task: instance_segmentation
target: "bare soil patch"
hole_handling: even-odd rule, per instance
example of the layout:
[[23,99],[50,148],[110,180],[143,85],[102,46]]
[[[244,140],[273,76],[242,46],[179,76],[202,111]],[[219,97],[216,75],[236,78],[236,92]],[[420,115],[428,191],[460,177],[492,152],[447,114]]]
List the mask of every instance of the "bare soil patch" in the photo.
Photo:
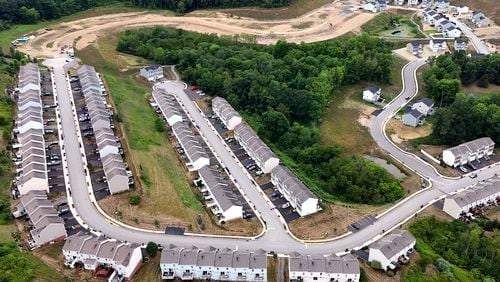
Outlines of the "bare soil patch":
[[390,132],[392,138],[393,136],[393,141],[397,143],[401,143],[405,141],[409,141],[409,140],[427,136],[431,133],[432,129],[432,125],[428,123],[418,127],[414,128],[403,124],[401,120],[391,119],[387,124],[386,128],[387,132]]

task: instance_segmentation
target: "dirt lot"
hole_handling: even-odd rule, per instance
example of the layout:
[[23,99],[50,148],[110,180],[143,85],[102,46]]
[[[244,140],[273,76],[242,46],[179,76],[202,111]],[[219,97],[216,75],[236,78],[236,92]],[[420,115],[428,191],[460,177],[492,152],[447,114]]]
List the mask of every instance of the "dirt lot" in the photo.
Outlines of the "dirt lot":
[[[454,177],[456,176],[460,176],[460,173],[459,173],[455,170],[449,167],[444,167],[434,162],[429,160],[429,159],[419,152],[417,152],[418,157],[419,156],[435,167],[441,174]],[[437,158],[441,155],[443,150],[447,148],[446,146],[438,146],[424,145],[419,146],[428,153],[436,158]]]
[[329,205],[321,212],[296,220],[289,224],[290,231],[302,239],[308,239],[310,240],[332,238],[347,232],[347,226],[352,223],[370,214],[375,215],[382,212],[388,205],[378,207],[365,205],[335,204]]
[[77,49],[81,49],[93,42],[106,31],[111,31],[115,32],[129,28],[160,25],[168,26],[200,32],[215,33],[227,35],[245,34],[254,35],[260,43],[273,43],[280,39],[285,39],[291,42],[311,42],[331,39],[346,33],[359,30],[361,25],[372,18],[373,14],[356,11],[348,15],[338,15],[342,10],[348,7],[338,3],[331,3],[296,18],[286,20],[268,21],[261,21],[249,18],[238,17],[236,18],[224,12],[212,12],[209,17],[177,17],[167,16],[155,13],[143,13],[137,12],[108,15],[88,18],[60,24],[53,27],[52,31],[40,30],[34,33],[37,38],[19,49],[29,52],[31,56],[45,57],[57,52],[61,47],[74,45]]
[[451,3],[453,5],[466,5],[472,10],[479,10],[484,12],[484,13],[498,24],[500,25],[500,6],[498,2],[499,1],[489,0],[473,0],[475,1],[467,0],[452,0]]
[[400,144],[406,141],[417,138],[427,136],[431,133],[432,129],[432,125],[428,123],[425,124],[416,128],[404,125],[401,120],[392,119],[387,123],[386,130],[390,135],[391,139],[396,143]]

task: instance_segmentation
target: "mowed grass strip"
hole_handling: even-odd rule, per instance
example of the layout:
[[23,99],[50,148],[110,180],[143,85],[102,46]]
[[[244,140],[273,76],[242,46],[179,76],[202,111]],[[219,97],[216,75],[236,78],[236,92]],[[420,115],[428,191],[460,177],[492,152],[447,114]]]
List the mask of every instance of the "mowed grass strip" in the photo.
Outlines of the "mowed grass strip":
[[80,51],[78,55],[84,63],[95,66],[97,70],[103,74],[116,108],[116,112],[121,120],[126,138],[130,148],[130,155],[136,170],[144,174],[141,180],[143,188],[143,198],[140,206],[141,214],[166,214],[195,226],[195,217],[198,212],[203,212],[203,207],[190,186],[183,167],[165,133],[161,133],[156,130],[154,123],[156,115],[149,105],[148,99],[151,88],[132,77],[135,71],[120,72],[127,64],[125,60],[121,59],[115,50],[116,37],[111,36],[98,40],[98,48],[90,46]]

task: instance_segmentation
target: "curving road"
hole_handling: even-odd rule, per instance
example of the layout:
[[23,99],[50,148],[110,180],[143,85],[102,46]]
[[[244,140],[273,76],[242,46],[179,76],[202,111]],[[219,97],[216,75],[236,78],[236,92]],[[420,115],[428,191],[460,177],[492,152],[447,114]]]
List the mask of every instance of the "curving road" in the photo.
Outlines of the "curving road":
[[385,123],[407,102],[406,98],[416,95],[418,88],[415,77],[416,70],[426,62],[422,60],[415,61],[406,65],[403,70],[404,87],[400,95],[389,104],[374,120],[371,129],[371,134],[380,147],[387,151],[391,156],[430,181],[433,186],[402,201],[380,217],[371,225],[355,233],[333,241],[318,243],[303,243],[289,234],[282,222],[270,208],[258,189],[250,181],[239,164],[234,159],[200,112],[189,99],[184,91],[184,84],[179,81],[170,81],[160,86],[174,93],[184,106],[190,117],[196,124],[211,148],[229,169],[248,198],[256,207],[262,217],[267,223],[266,233],[255,239],[213,237],[205,236],[184,236],[168,235],[153,231],[141,230],[113,223],[109,218],[102,214],[94,204],[95,200],[89,191],[86,179],[84,159],[81,154],[80,143],[72,108],[71,99],[63,71],[64,58],[49,59],[45,63],[54,68],[56,90],[57,88],[63,134],[63,143],[66,154],[67,166],[69,173],[66,177],[70,185],[75,216],[79,220],[90,230],[106,236],[130,242],[143,243],[153,241],[163,245],[170,244],[205,248],[209,246],[255,250],[260,248],[285,254],[295,251],[310,254],[343,253],[346,249],[358,248],[379,238],[383,232],[387,232],[413,216],[418,211],[446,194],[474,184],[481,180],[489,178],[500,170],[497,166],[477,172],[478,177],[474,179],[467,177],[459,179],[447,179],[438,174],[433,168],[414,155],[404,152],[388,140],[384,133]]

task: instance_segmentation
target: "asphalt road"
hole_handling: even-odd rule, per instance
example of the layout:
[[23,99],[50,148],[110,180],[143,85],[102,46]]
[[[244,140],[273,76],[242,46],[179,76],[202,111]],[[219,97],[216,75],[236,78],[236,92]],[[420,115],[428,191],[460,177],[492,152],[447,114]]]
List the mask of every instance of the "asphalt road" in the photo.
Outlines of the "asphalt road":
[[75,217],[82,220],[90,229],[106,236],[129,242],[144,243],[153,241],[163,245],[172,244],[180,246],[196,246],[202,248],[213,246],[219,248],[247,249],[252,250],[261,249],[286,254],[296,251],[306,254],[318,254],[337,253],[360,246],[377,237],[384,231],[398,225],[408,217],[410,217],[423,206],[450,192],[493,176],[499,170],[498,166],[478,172],[478,176],[475,180],[468,177],[457,180],[442,179],[433,169],[417,158],[400,150],[389,142],[382,133],[383,123],[406,102],[405,98],[415,95],[416,91],[414,72],[424,62],[418,61],[410,64],[404,69],[405,88],[400,97],[394,100],[374,121],[371,132],[374,139],[383,149],[433,182],[434,186],[412,197],[381,217],[371,225],[355,233],[334,241],[323,243],[304,244],[290,236],[287,232],[276,212],[270,209],[271,207],[260,191],[251,181],[245,171],[233,157],[205,118],[183,90],[185,85],[181,82],[173,81],[164,83],[160,86],[175,94],[183,105],[208,142],[211,148],[237,181],[246,196],[259,212],[267,224],[266,232],[260,237],[254,240],[199,236],[187,236],[167,235],[159,232],[139,230],[114,223],[98,211],[88,190],[81,151],[69,95],[62,69],[65,58],[46,60],[47,65],[54,67],[64,138],[63,144],[65,148],[73,201],[76,212]]

